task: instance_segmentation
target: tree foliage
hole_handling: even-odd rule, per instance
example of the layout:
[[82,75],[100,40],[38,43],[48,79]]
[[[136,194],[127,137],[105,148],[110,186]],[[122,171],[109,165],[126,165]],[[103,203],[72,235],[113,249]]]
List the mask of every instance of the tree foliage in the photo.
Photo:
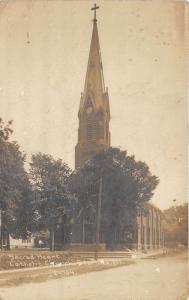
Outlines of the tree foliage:
[[0,119],[0,141],[7,141],[12,133],[14,131],[11,129],[12,121],[10,121],[5,125],[1,117]]
[[186,202],[185,204],[177,206],[173,206],[165,210],[164,211],[164,225],[165,243],[177,242],[182,244],[187,245],[188,231],[188,205]]
[[12,132],[11,126],[12,122],[8,122],[5,126],[1,118],[0,121],[0,202],[2,217],[2,234],[8,238],[9,234],[15,235],[17,237],[22,237],[27,235],[29,231],[29,222],[20,218],[18,211],[22,211],[23,204],[29,202],[28,195],[26,198],[25,191],[26,189],[29,190],[30,186],[27,174],[24,168],[25,156],[20,150],[19,145],[15,142],[11,142],[10,139]]
[[130,227],[132,232],[135,229],[137,209],[141,208],[145,202],[149,201],[153,195],[153,191],[156,187],[159,181],[157,177],[152,175],[147,165],[143,162],[135,160],[134,156],[128,156],[126,151],[122,151],[117,148],[111,148],[102,151],[96,155],[81,168],[76,171],[72,176],[72,191],[77,195],[79,211],[81,211],[82,207],[85,208],[90,205],[96,208],[96,204],[98,192],[98,180],[102,176],[103,184],[102,210],[101,227],[107,239],[107,244],[111,245],[115,238],[116,232],[124,231],[124,229]]
[[33,190],[35,194],[35,198],[33,206],[34,208],[34,226],[36,230],[53,228],[60,222],[62,222],[62,218],[66,215],[71,208],[72,197],[68,190],[67,185],[68,179],[71,171],[67,164],[63,163],[61,159],[55,159],[50,155],[39,153],[32,156],[30,166],[30,178],[33,186]]

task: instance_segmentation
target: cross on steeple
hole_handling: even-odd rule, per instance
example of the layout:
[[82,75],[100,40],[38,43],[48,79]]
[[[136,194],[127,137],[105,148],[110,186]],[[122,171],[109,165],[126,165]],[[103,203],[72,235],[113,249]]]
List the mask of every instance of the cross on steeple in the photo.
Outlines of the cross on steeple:
[[94,17],[93,21],[96,22],[97,22],[96,15],[96,10],[99,9],[99,5],[98,7],[95,3],[94,5],[95,6],[90,9],[93,10],[94,10]]

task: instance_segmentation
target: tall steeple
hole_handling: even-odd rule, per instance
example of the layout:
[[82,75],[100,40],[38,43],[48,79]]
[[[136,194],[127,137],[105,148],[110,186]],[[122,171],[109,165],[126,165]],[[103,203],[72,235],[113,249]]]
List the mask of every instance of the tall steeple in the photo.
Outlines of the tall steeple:
[[91,43],[86,76],[84,88],[84,91],[81,95],[80,105],[78,114],[79,120],[78,139],[78,143],[76,147],[75,156],[75,164],[76,168],[82,166],[86,160],[90,159],[90,158],[101,150],[110,146],[110,140],[109,125],[110,117],[109,100],[107,88],[105,88],[101,56],[100,47],[97,24],[96,13],[97,6],[96,5],[91,9],[94,10],[93,28]]

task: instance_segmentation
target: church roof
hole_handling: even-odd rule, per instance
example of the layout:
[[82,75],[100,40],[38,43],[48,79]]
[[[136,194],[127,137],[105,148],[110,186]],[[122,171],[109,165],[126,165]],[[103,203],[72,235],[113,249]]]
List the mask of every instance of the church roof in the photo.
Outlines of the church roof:
[[87,102],[91,102],[95,110],[97,111],[101,109],[103,110],[107,110],[107,106],[109,106],[108,99],[108,97],[105,97],[106,92],[104,82],[102,63],[101,56],[99,38],[98,34],[97,21],[93,19],[93,29],[91,42],[90,49],[89,57],[88,61],[87,72],[85,81],[84,92],[81,97],[81,99],[79,112],[80,114],[87,103]]

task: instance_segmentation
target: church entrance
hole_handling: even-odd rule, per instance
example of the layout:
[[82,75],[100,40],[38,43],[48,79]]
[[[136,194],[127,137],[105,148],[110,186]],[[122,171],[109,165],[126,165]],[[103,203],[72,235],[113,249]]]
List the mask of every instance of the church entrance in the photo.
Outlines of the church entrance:
[[85,223],[87,224],[84,224],[84,230],[83,235],[84,233],[83,239],[83,243],[88,243],[90,244],[95,242],[94,239],[94,224],[89,223]]

